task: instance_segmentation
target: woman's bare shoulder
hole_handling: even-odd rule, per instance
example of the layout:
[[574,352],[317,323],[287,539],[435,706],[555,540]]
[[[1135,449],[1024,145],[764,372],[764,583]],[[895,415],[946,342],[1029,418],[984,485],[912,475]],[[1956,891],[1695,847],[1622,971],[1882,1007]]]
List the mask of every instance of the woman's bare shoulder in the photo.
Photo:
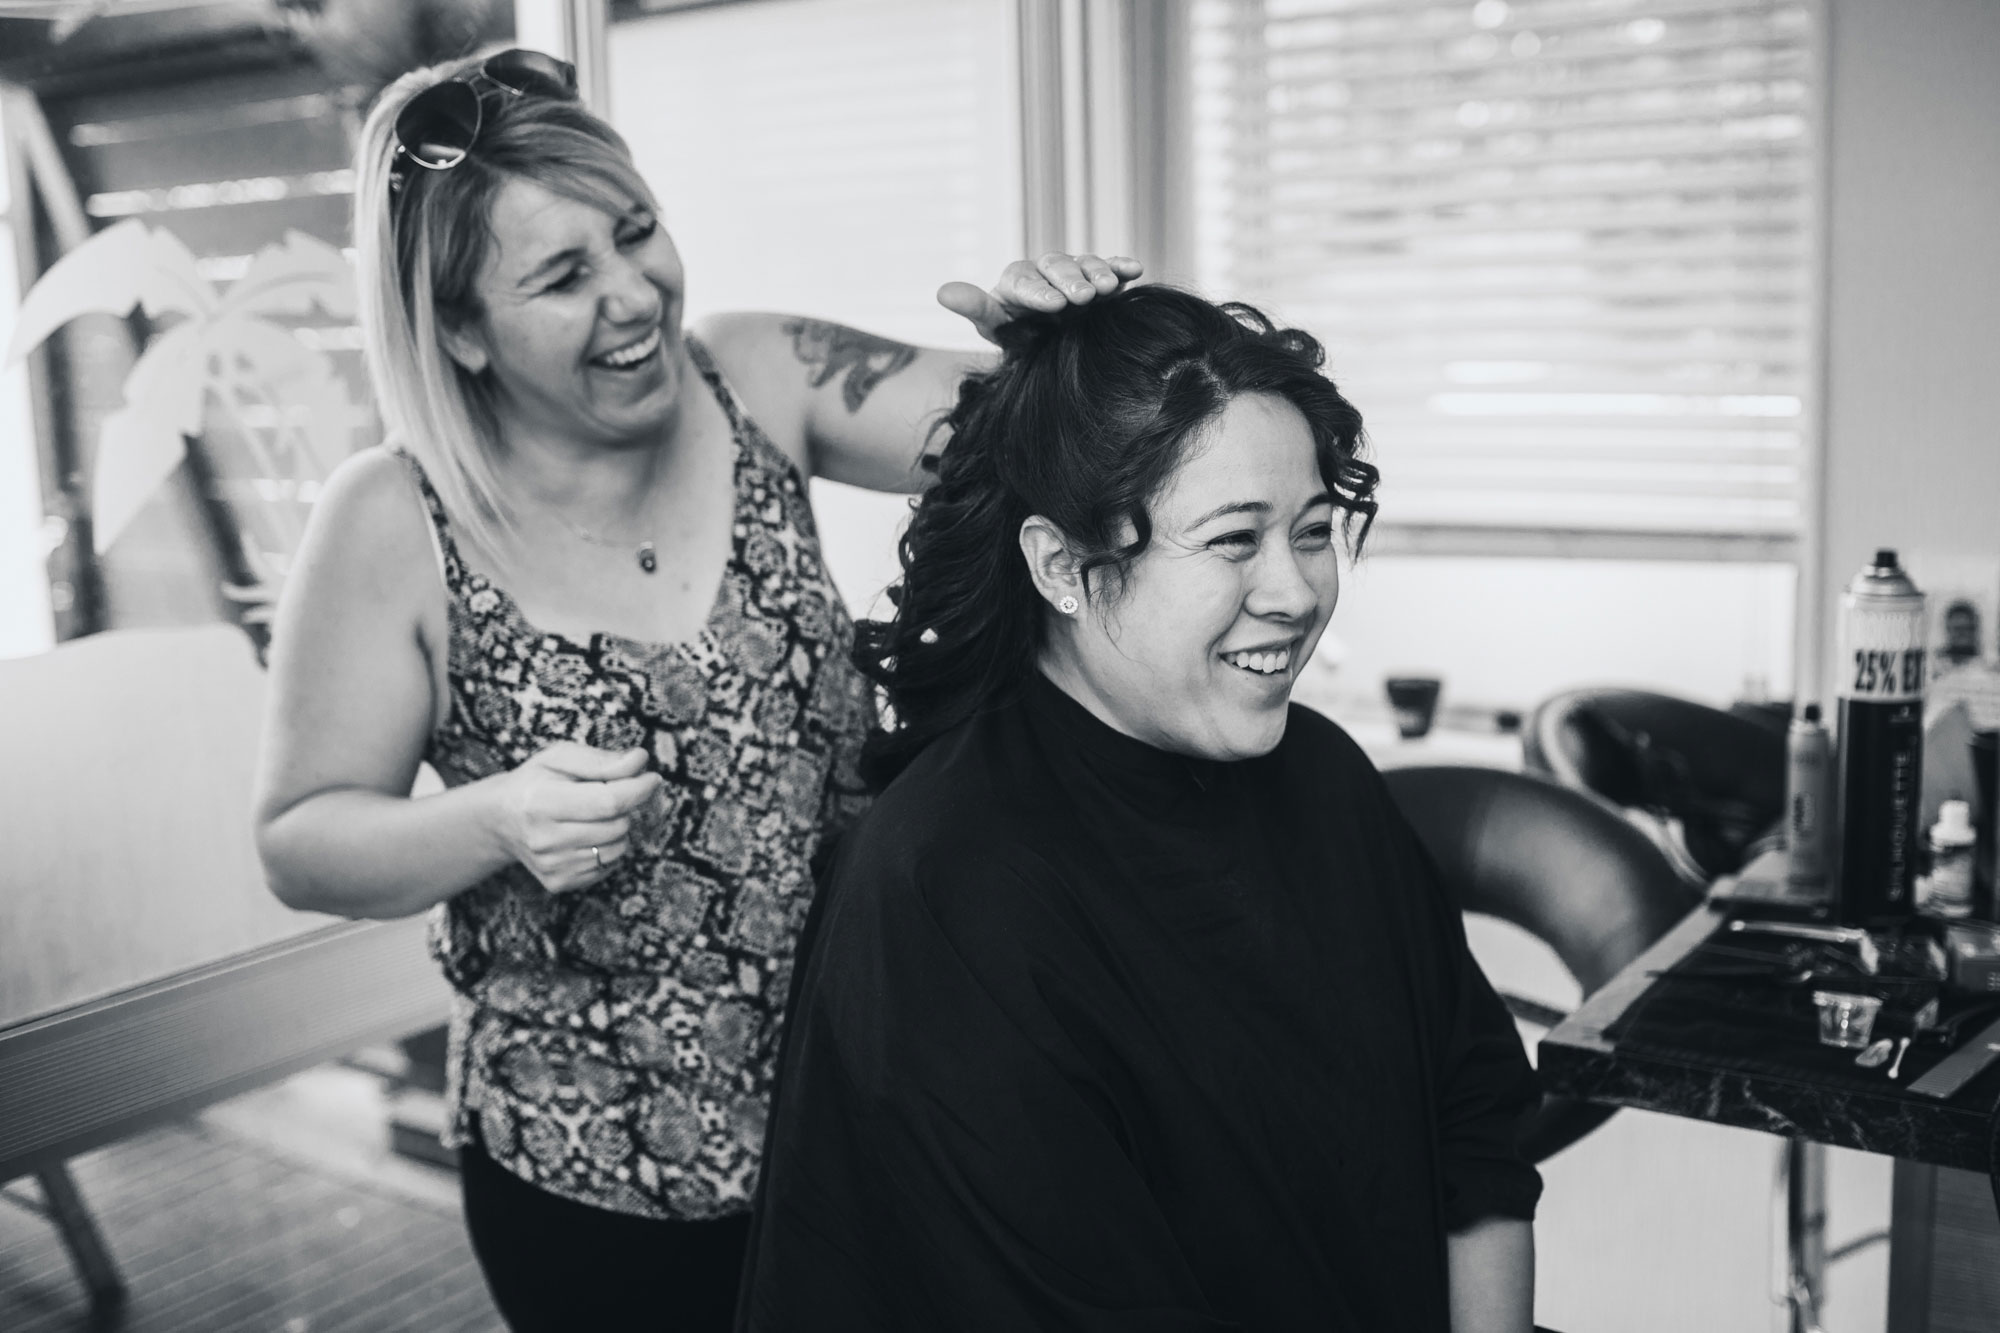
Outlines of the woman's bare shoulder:
[[804,426],[809,397],[810,382],[796,353],[790,326],[798,322],[795,317],[769,312],[724,312],[707,315],[690,325],[689,330],[709,352],[715,365],[767,437],[802,465],[806,455]]
[[790,316],[768,312],[730,311],[710,313],[693,320],[686,330],[706,347],[725,374],[755,376],[767,369],[774,353],[788,353],[791,335],[785,330]]
[[435,585],[437,560],[430,519],[408,462],[384,446],[363,449],[342,462],[328,478],[317,499],[299,557],[300,564],[323,576],[334,575],[340,583],[356,581],[382,593],[398,587],[421,587],[420,577]]

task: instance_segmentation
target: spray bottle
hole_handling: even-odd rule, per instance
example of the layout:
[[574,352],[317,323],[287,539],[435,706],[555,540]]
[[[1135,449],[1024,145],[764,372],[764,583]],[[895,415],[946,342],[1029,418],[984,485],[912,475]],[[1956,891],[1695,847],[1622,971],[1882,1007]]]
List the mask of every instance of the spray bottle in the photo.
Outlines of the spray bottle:
[[1838,914],[1845,924],[1860,925],[1906,917],[1914,910],[1913,889],[1919,849],[1919,787],[1922,765],[1922,700],[1925,681],[1924,598],[1899,565],[1894,550],[1879,550],[1870,565],[1855,576],[1842,596],[1835,669],[1839,698],[1838,800],[1840,815]]

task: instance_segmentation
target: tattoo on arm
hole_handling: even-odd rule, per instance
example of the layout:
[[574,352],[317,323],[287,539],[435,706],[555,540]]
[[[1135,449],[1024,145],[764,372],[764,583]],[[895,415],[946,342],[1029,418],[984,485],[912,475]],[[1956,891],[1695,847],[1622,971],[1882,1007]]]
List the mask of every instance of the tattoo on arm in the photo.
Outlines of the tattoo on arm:
[[816,389],[843,375],[842,389],[843,402],[850,413],[857,412],[873,389],[884,379],[908,367],[916,357],[916,348],[826,321],[799,318],[783,325],[791,337],[795,356],[809,368],[809,384]]

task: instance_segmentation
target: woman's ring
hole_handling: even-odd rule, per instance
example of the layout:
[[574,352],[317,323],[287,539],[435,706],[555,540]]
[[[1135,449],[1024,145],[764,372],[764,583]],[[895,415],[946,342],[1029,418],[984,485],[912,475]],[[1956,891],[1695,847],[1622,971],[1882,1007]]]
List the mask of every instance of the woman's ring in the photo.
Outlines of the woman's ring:
[[604,867],[600,850],[598,846],[593,845],[590,849],[597,869],[601,871]]

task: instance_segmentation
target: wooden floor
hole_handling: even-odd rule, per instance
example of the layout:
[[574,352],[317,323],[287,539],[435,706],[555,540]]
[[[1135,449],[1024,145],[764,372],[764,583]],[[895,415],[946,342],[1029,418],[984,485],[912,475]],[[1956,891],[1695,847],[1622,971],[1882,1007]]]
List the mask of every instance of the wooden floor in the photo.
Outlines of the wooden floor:
[[[396,1176],[425,1170],[393,1162],[379,1171],[346,1155],[320,1153],[299,1129],[283,1091],[162,1128],[72,1161],[72,1173],[123,1273],[130,1292],[121,1311],[95,1317],[51,1225],[33,1207],[41,1201],[38,1183],[20,1179],[0,1188],[0,1329],[10,1333],[67,1333],[72,1330],[213,1333],[373,1333],[501,1329],[471,1254],[448,1180],[417,1189]],[[284,1133],[260,1132],[283,1119]]]

